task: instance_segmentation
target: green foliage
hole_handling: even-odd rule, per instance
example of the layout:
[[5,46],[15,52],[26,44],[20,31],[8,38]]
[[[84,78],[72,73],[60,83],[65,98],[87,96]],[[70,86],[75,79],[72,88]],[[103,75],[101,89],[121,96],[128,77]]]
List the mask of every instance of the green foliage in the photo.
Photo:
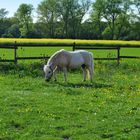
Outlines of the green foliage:
[[129,37],[134,39],[135,37],[136,40],[140,40],[140,23],[138,22],[137,22],[130,28],[132,29],[130,33]]
[[10,26],[4,34],[2,34],[2,37],[7,38],[19,38],[20,36],[19,26],[16,24],[14,24]]
[[44,28],[47,35],[48,36],[53,37],[51,38],[55,37],[56,24],[58,19],[60,15],[58,12],[59,6],[59,2],[56,0],[46,0],[42,1],[38,6],[38,10],[37,8],[39,19],[39,21],[43,22],[47,28]]
[[140,14],[140,1],[138,0],[133,0],[133,3],[137,9],[138,14]]
[[120,40],[118,39],[125,40],[140,40],[139,32],[140,16],[140,4],[139,0],[96,0],[94,1],[88,0],[43,0],[38,6],[36,10],[37,12],[37,21],[34,20],[35,23],[33,23],[33,6],[30,4],[21,4],[17,10],[14,17],[10,18],[6,18],[8,11],[2,7],[0,10],[0,37],[7,37],[38,38],[60,38],[83,39],[114,39]]
[[29,32],[33,30],[32,29],[33,23],[32,25],[33,21],[32,16],[31,15],[33,10],[33,6],[31,4],[27,5],[29,4],[21,4],[18,9],[15,15],[16,17],[19,21],[20,29],[19,29],[21,33],[21,37],[28,37]]
[[5,10],[7,9],[1,8],[0,11],[0,19],[4,19],[7,15],[8,13],[9,12]]
[[6,34],[7,30],[11,25],[13,23],[9,22],[11,21],[9,20],[5,18],[6,19],[0,19],[0,35],[1,37],[5,35],[3,34]]
[[[122,38],[126,39],[129,37],[126,35],[130,34],[131,27],[130,26],[130,20],[131,14],[129,13],[132,13],[131,8],[132,4],[131,0],[124,1],[120,0],[96,0],[94,4],[93,2],[93,11],[91,15],[91,18],[93,22],[93,24],[95,24],[98,29],[98,32],[100,36],[100,38],[102,38],[102,34],[104,39],[124,39]],[[106,28],[102,28],[101,21],[103,21],[104,19],[107,23],[107,27]]]
[[96,28],[96,32],[98,35],[100,40],[102,37],[102,31],[105,29],[102,29],[102,23],[101,25],[103,13],[103,4],[104,6],[103,0],[98,0],[94,2],[92,6],[93,10],[91,15],[91,19],[93,22],[95,29],[94,27],[94,31]]
[[20,24],[23,24],[27,22],[32,21],[31,16],[33,8],[33,7],[30,3],[29,5],[25,4],[21,4],[18,9],[16,14],[14,15],[18,17],[16,18],[19,18],[19,22],[20,21],[24,22]]
[[76,0],[62,0],[58,1],[54,0],[45,0],[41,2],[38,7],[39,21],[45,23],[46,28],[43,28],[46,30],[43,32],[47,32],[49,37],[57,37],[57,23],[59,23],[59,27],[61,27],[61,33],[61,37],[70,38],[74,38],[79,36],[79,33],[82,20],[84,15],[85,15],[89,8],[90,4],[89,0],[84,1]]
[[111,39],[110,40],[112,39],[111,32],[110,28],[108,26],[102,33],[103,39],[109,39],[107,40]]

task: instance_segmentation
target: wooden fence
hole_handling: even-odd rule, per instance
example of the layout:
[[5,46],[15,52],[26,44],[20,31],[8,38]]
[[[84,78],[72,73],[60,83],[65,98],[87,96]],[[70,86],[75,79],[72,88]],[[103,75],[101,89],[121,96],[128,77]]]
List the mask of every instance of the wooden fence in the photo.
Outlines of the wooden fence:
[[15,42],[13,45],[4,45],[0,44],[0,49],[9,49],[13,50],[14,59],[0,59],[0,62],[15,62],[13,63],[17,64],[18,60],[23,60],[40,59],[44,59],[44,60],[49,58],[51,56],[39,56],[33,57],[29,56],[25,57],[21,57],[17,55],[17,49],[20,47],[49,47],[47,46],[54,47],[71,47],[73,51],[76,50],[84,49],[87,50],[116,50],[117,54],[117,57],[115,58],[105,57],[107,58],[93,58],[96,60],[116,60],[119,65],[120,63],[120,59],[130,58],[130,59],[134,58],[135,59],[140,59],[140,56],[121,56],[120,53],[121,48],[140,48],[139,46],[133,46],[135,47],[130,46],[126,47],[128,46],[120,46],[116,47],[116,46],[111,47],[106,45],[105,47],[105,45],[100,47],[98,46],[99,47],[92,45],[81,45],[81,46],[75,43],[74,43],[71,45],[59,44],[55,45],[39,44],[41,45],[35,44],[20,44],[20,45]]

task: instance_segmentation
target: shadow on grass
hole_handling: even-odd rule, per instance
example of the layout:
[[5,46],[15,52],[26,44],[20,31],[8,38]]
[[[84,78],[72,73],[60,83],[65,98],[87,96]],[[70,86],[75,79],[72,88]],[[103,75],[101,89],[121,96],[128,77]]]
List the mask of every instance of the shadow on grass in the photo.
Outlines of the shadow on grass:
[[[48,82],[44,82],[43,86],[48,86],[52,88],[54,87],[57,87],[57,89],[55,88],[55,91],[58,93],[63,93],[69,95],[79,95],[87,93],[89,92],[88,89],[90,89],[90,91],[97,89],[108,88],[112,87],[112,85],[110,84],[106,84],[94,82],[92,83],[86,82],[88,83],[82,82],[84,83],[80,82],[82,83],[65,83],[61,81],[58,82],[52,81]],[[87,89],[87,92],[86,91]]]
[[57,82],[58,84],[64,87],[73,88],[97,88],[95,89],[100,88],[109,88],[113,86],[109,84],[98,83],[96,82],[88,83],[83,83],[85,82],[81,83],[63,83]]

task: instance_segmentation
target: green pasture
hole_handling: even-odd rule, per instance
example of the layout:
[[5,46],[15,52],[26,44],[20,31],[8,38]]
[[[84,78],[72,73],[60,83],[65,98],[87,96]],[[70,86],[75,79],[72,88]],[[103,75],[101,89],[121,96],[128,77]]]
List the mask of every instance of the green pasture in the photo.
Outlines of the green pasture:
[[[140,47],[140,41],[119,41],[101,40],[80,40],[62,39],[6,39],[2,38],[4,39],[0,39],[0,46],[14,44],[16,40],[16,42],[19,46],[24,44],[33,45],[38,45],[38,47],[30,47],[32,46],[26,47],[18,47],[17,55],[21,57],[24,56],[24,57],[29,56],[50,56],[55,52],[61,49],[69,50],[73,50],[72,49],[73,44],[75,41],[78,46],[83,45],[87,45],[88,48],[88,45],[97,45],[97,47],[107,46],[109,47],[118,46],[122,46],[124,45],[126,47],[121,48],[121,55],[126,56],[130,55],[131,56],[140,56],[140,48],[127,48],[128,47],[138,46]],[[91,51],[94,53],[94,57],[116,57],[117,55],[117,50],[88,50]],[[0,59],[13,59],[14,57],[14,50],[4,49],[0,49]],[[44,47],[40,47],[41,45],[41,44],[45,44],[48,46]],[[50,46],[49,46],[49,44],[52,45],[61,45],[56,47]],[[70,46],[67,46],[68,44]],[[61,46],[62,44],[63,46]],[[66,46],[64,46],[65,44]]]
[[136,46],[140,47],[140,41],[129,41],[113,40],[86,40],[70,39],[25,39],[9,38],[1,38],[0,41],[0,45],[11,45],[15,44],[16,41],[16,44],[20,46],[21,45],[27,45],[25,44],[34,45],[49,45],[47,46],[52,45],[73,45],[74,43],[79,46],[79,45],[83,46],[81,45],[87,45],[92,46],[90,45],[99,46],[127,46],[131,47]]
[[[140,140],[140,60],[125,59],[121,61],[119,67],[115,61],[95,61],[94,79],[92,83],[88,81],[82,83],[82,74],[81,70],[69,71],[68,76],[68,83],[64,82],[62,73],[58,73],[58,81],[54,83],[53,79],[49,82],[45,82],[44,77],[43,68],[44,62],[42,61],[26,60],[27,64],[21,61],[16,65],[12,63],[0,63],[0,136],[0,140],[103,140]],[[17,52],[18,56],[49,56],[58,50],[63,48],[67,50],[72,50],[71,47],[48,47],[31,47],[29,48],[19,47]],[[116,51],[104,50],[89,50],[94,53],[94,57],[116,57]],[[121,55],[125,55],[140,56],[140,49],[136,48],[121,48]],[[13,58],[14,50],[0,49],[0,58],[2,59]],[[38,43],[39,40],[28,40],[21,42],[23,40],[17,40],[17,42],[25,43],[29,42],[34,43]],[[0,39],[0,45],[7,41],[14,41],[11,39]],[[58,43],[62,43],[60,39]],[[134,43],[138,45],[140,42]]]
[[0,135],[0,139],[3,140],[71,140],[99,140],[103,139],[114,140],[140,140],[140,61],[136,60],[131,60],[129,61],[123,61],[118,68],[115,62],[103,62],[101,61],[95,62],[95,70],[93,83],[87,82],[82,83],[82,72],[78,70],[69,72],[68,77],[68,83],[64,83],[62,73],[58,74],[58,82],[51,81],[48,83],[44,81],[44,77],[42,69],[43,65],[41,62],[29,64],[18,64],[17,66],[13,64],[0,64]]
[[[61,49],[63,49],[67,50],[72,51],[72,47],[51,47],[47,46],[49,47],[19,47],[17,53],[18,56],[23,57],[27,57],[34,56],[32,57],[39,56],[50,56],[57,51]],[[103,57],[115,57],[113,58],[117,57],[117,50],[87,50],[93,52],[95,58],[96,56],[96,58]],[[124,56],[140,56],[140,48],[123,48],[120,50],[120,54]],[[14,57],[14,50],[2,49],[0,49],[0,58],[3,59],[13,59]],[[34,61],[33,59],[32,61]]]

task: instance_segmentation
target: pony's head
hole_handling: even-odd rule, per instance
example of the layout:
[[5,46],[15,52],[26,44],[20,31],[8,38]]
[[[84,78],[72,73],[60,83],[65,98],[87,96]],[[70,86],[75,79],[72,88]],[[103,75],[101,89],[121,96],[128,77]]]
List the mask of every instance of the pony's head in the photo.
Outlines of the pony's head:
[[53,75],[53,71],[49,65],[44,65],[45,80],[48,81],[49,81]]

